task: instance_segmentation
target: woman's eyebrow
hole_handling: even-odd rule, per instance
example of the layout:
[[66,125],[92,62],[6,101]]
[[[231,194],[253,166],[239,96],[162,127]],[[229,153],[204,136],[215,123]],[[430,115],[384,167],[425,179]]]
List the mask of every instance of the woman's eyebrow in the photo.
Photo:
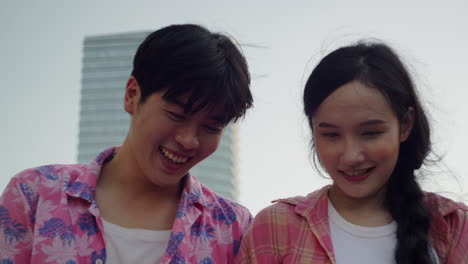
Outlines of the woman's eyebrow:
[[318,127],[331,128],[337,128],[337,126],[329,123],[323,122],[322,122],[318,124]]
[[371,120],[370,120],[360,123],[359,126],[363,126],[374,125],[385,124],[385,121],[378,119],[373,119]]
[[[373,120],[368,120],[363,122],[359,124],[360,127],[365,126],[374,125],[385,124],[385,121],[378,119],[371,119]],[[318,127],[329,128],[338,128],[338,126],[326,122],[322,122],[318,124]]]

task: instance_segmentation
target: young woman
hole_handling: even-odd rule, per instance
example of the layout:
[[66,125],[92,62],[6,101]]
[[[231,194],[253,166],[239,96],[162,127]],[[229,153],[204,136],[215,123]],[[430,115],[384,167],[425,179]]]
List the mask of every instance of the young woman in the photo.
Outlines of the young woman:
[[309,122],[313,137],[312,146],[317,161],[334,182],[306,196],[277,200],[275,204],[264,209],[257,216],[242,242],[237,262],[242,263],[356,263],[363,264],[410,263],[425,264],[448,263],[468,263],[468,207],[433,193],[422,192],[414,173],[424,164],[431,149],[429,124],[408,71],[392,49],[382,43],[360,43],[338,49],[326,56],[313,71],[306,84],[304,94],[304,110]]

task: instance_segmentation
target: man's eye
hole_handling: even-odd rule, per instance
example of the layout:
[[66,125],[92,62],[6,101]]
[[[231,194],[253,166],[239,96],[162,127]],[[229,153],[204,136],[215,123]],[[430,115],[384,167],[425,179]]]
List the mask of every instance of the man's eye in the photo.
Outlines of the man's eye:
[[213,126],[205,125],[205,129],[210,133],[216,134],[214,133],[220,133],[223,129],[219,127]]
[[181,121],[185,120],[185,116],[183,115],[177,114],[173,112],[170,111],[166,111],[167,114],[170,119],[176,121]]

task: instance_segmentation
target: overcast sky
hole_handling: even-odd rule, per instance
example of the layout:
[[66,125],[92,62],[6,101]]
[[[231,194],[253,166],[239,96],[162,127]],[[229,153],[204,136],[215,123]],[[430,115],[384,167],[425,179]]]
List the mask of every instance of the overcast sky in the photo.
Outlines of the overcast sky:
[[[432,116],[435,150],[444,156],[444,161],[425,178],[424,185],[427,190],[434,190],[460,200],[468,201],[468,173],[465,169],[468,127],[467,117],[468,77],[466,66],[468,59],[468,1],[458,1],[287,1],[223,1],[217,0],[189,1],[53,0],[29,1],[19,0],[11,1],[1,0],[0,19],[0,79],[2,86],[0,100],[0,192],[14,174],[28,167],[56,163],[76,163],[77,156],[82,45],[85,36],[133,31],[152,30],[174,23],[199,23],[212,30],[227,32],[241,43],[249,63],[253,79],[251,88],[255,99],[254,107],[240,124],[240,201],[255,213],[276,198],[295,195],[304,195],[329,182],[319,176],[311,166],[309,152],[309,134],[301,103],[303,86],[314,65],[328,52],[341,45],[350,43],[362,38],[376,38],[385,41],[396,49],[410,67],[419,89]],[[125,82],[121,84],[123,96]]]

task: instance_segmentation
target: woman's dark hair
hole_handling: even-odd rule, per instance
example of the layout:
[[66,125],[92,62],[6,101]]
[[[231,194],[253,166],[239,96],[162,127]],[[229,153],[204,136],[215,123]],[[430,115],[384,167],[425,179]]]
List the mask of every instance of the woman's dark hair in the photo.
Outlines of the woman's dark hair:
[[132,74],[138,82],[141,88],[141,98],[140,103],[144,103],[147,97],[158,91],[166,90],[163,98],[168,101],[177,102],[182,95],[190,94],[184,108],[185,112],[194,113],[206,107],[221,107],[224,111],[224,122],[227,123],[234,119],[234,121],[245,115],[246,110],[252,106],[253,100],[250,90],[250,76],[245,58],[233,41],[223,34],[213,33],[201,26],[192,24],[181,24],[168,26],[151,33],[140,45],[134,58]]
[[423,193],[416,180],[415,171],[422,166],[431,150],[430,129],[427,117],[421,104],[412,80],[407,70],[395,52],[385,44],[372,42],[372,43],[360,42],[356,44],[340,48],[325,56],[314,69],[306,83],[303,97],[304,111],[307,116],[313,135],[312,120],[319,105],[332,93],[341,86],[355,80],[378,90],[387,100],[400,123],[405,122],[408,117],[408,110],[411,106],[414,110],[414,126],[407,140],[401,143],[397,164],[386,186],[385,205],[398,225],[397,234],[397,245],[395,253],[395,259],[398,264],[414,263],[423,264],[435,263],[430,250],[430,244],[428,234],[430,227],[430,220],[429,213],[423,203]]

